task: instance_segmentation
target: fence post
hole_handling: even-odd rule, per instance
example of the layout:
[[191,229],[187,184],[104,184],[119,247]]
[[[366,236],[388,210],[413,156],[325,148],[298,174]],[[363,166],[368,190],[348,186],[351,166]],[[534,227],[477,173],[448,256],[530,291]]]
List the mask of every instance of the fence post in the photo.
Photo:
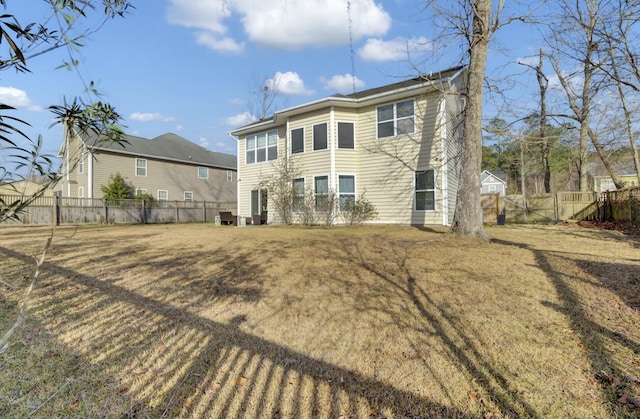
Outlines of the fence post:
[[176,221],[174,222],[178,223],[179,221],[179,212],[178,201],[174,201],[175,205],[175,217]]
[[204,201],[202,202],[203,206],[203,222],[206,222],[206,201]]
[[559,220],[559,196],[558,198],[559,193],[556,193],[554,196],[554,214],[555,222],[557,223]]
[[52,225],[55,226],[59,225],[58,222],[58,196],[56,195],[57,196],[53,196],[52,216]]
[[146,224],[146,208],[145,210],[146,203],[146,199],[141,199],[141,218],[142,224]]
[[106,224],[108,224],[108,212],[107,199],[105,196],[103,199],[103,204],[104,222]]

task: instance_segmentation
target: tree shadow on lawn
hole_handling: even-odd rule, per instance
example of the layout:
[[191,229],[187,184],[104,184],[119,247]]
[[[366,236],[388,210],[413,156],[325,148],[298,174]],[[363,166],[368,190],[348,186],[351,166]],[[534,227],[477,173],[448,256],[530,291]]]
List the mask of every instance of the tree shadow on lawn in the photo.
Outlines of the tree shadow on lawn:
[[[337,417],[341,415],[375,417],[472,417],[456,408],[435,403],[411,392],[401,390],[370,377],[309,356],[243,331],[238,327],[245,319],[242,313],[235,314],[227,323],[217,322],[192,312],[187,306],[176,307],[172,298],[162,302],[162,295],[127,288],[116,281],[104,281],[51,261],[47,266],[48,278],[43,278],[43,286],[34,302],[33,311],[44,317],[59,338],[72,343],[90,362],[103,364],[123,379],[121,391],[147,404],[132,412],[131,416],[173,417],[180,416],[214,417]],[[260,263],[252,262],[252,255],[219,251],[214,262],[221,264],[220,272],[237,270],[242,261],[242,273],[239,282],[250,281],[263,275]],[[193,281],[173,287],[174,292],[194,295],[199,293],[198,304],[209,301],[212,305],[221,302],[220,295],[205,287],[201,281]],[[31,262],[31,257],[14,250],[0,248],[1,255]],[[167,269],[159,256],[140,260],[141,264],[149,264],[161,269]],[[232,298],[239,288],[230,287],[225,298]],[[260,292],[251,295],[251,301],[260,300]],[[187,274],[180,281],[189,279]]]
[[[591,365],[592,375],[599,384],[603,396],[606,401],[606,406],[612,417],[619,417],[620,413],[634,415],[640,412],[640,406],[636,406],[632,403],[626,403],[624,397],[633,391],[634,384],[627,381],[630,376],[623,365],[613,359],[611,345],[615,345],[637,356],[640,355],[640,343],[628,338],[622,331],[610,329],[594,320],[594,313],[589,312],[584,293],[579,291],[581,285],[612,289],[606,284],[600,283],[580,275],[568,275],[567,272],[573,272],[567,266],[574,266],[591,276],[597,266],[597,273],[612,272],[629,267],[618,264],[601,264],[586,260],[572,258],[568,253],[535,249],[525,244],[496,239],[490,241],[505,246],[513,246],[528,250],[533,254],[538,265],[552,282],[561,301],[560,305],[545,301],[540,301],[544,305],[550,307],[568,318],[572,329],[578,336]],[[614,304],[610,300],[603,304]]]
[[[505,417],[536,417],[540,415],[511,386],[498,367],[481,353],[478,346],[482,340],[473,335],[472,328],[464,324],[453,308],[434,300],[427,289],[428,283],[415,277],[408,265],[408,248],[417,245],[424,246],[423,241],[413,243],[403,242],[388,243],[381,236],[373,252],[379,254],[384,263],[373,263],[369,248],[365,253],[359,239],[342,240],[338,244],[326,243],[324,250],[328,259],[349,263],[354,263],[379,279],[387,288],[383,286],[366,291],[371,294],[359,296],[359,301],[363,302],[362,310],[384,313],[392,320],[394,325],[406,330],[415,330],[423,336],[435,337],[444,349],[445,354],[452,359],[467,377],[472,377],[478,392],[468,390],[470,397],[478,397],[488,416],[493,418],[492,406],[486,404],[483,395],[487,395]],[[417,310],[421,318],[417,324],[412,322],[412,316],[405,311],[380,302],[386,300],[390,301],[396,298],[407,303]],[[433,344],[433,340],[419,339],[411,342],[413,353],[407,356],[420,358]],[[432,371],[432,376],[444,394],[448,394],[452,401],[456,398],[450,394],[452,390],[446,381],[438,381],[436,371]],[[432,368],[427,362],[423,362],[425,368]],[[442,236],[441,232],[427,230]],[[348,283],[344,288],[349,289]]]

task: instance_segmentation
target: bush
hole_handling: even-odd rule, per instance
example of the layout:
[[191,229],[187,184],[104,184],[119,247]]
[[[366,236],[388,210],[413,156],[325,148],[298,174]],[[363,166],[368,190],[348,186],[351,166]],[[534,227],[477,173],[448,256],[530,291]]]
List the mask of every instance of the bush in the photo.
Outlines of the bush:
[[349,225],[359,225],[365,222],[377,218],[378,213],[374,205],[366,198],[363,192],[356,200],[347,200],[344,204],[341,210],[341,215],[345,223]]

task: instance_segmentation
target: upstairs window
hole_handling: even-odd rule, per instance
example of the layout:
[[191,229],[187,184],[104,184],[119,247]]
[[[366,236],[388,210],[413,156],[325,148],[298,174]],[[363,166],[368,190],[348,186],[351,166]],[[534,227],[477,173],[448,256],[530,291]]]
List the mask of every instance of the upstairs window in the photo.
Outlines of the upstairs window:
[[208,179],[208,168],[206,167],[198,167],[198,178],[201,179]]
[[377,108],[377,138],[382,138],[414,133],[415,131],[415,123],[414,100],[409,100],[381,106]]
[[313,150],[320,150],[327,149],[328,145],[327,124],[323,122],[322,124],[314,125],[313,128]]
[[273,160],[277,160],[277,146],[278,134],[277,129],[273,131],[247,136],[246,141],[246,163],[248,164]]
[[145,159],[141,159],[137,158],[136,161],[136,176],[147,176],[147,160]]
[[304,128],[298,128],[291,130],[290,136],[291,134],[291,154],[304,153]]
[[227,170],[227,173],[226,178],[227,182],[231,182],[233,179],[233,171],[231,170]]
[[416,211],[431,211],[435,210],[435,175],[433,170],[415,171],[415,207]]
[[354,149],[355,143],[354,123],[348,122],[338,122],[338,148],[347,149]]

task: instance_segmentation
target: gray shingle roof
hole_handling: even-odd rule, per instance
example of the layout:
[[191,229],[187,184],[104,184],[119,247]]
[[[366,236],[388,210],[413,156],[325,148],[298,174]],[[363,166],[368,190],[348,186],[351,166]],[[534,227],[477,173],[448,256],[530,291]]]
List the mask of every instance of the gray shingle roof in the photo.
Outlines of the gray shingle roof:
[[205,166],[232,169],[237,169],[237,158],[233,155],[210,151],[184,138],[172,133],[166,133],[152,139],[148,139],[130,135],[125,135],[126,144],[122,144],[105,141],[100,142],[97,135],[89,133],[81,135],[85,144],[91,148],[121,154],[133,155],[143,157],[183,162]]

